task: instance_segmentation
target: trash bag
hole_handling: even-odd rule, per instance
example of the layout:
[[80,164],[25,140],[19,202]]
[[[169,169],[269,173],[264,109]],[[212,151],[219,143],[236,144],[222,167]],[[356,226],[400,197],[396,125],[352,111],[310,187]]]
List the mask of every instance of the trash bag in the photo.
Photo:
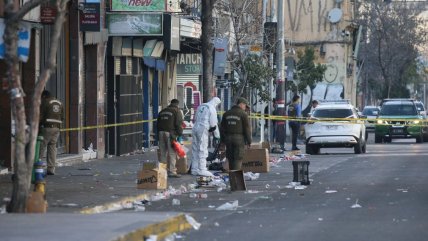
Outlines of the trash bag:
[[180,158],[182,158],[186,156],[186,152],[185,151],[181,145],[181,144],[176,141],[173,141],[172,144],[174,150]]
[[221,162],[214,162],[210,164],[208,168],[209,170],[218,171],[223,171],[221,172],[225,171],[223,167],[223,163]]

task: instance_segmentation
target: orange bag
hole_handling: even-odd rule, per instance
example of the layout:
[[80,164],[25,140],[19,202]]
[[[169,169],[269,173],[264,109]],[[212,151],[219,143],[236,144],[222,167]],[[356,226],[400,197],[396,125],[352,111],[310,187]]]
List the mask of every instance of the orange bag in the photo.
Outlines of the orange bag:
[[182,158],[186,156],[186,154],[180,143],[176,142],[178,141],[173,141],[172,144],[172,146],[175,151],[180,158]]

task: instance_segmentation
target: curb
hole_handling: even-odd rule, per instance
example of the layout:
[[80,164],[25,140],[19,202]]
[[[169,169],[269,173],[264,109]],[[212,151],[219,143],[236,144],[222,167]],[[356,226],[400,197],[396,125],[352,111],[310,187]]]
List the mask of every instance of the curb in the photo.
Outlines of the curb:
[[153,224],[147,226],[133,231],[118,238],[114,239],[114,241],[137,241],[146,240],[149,236],[154,235],[158,236],[156,240],[162,240],[166,237],[174,233],[181,232],[191,229],[193,227],[188,219],[189,218],[193,219],[192,217],[186,214],[179,214],[179,215],[161,222]]
[[115,211],[123,209],[128,203],[132,203],[135,201],[139,200],[148,199],[149,198],[149,194],[144,194],[140,195],[131,197],[127,197],[122,199],[121,200],[108,203],[102,205],[98,205],[94,207],[82,209],[79,213],[84,214],[93,214],[109,212]]

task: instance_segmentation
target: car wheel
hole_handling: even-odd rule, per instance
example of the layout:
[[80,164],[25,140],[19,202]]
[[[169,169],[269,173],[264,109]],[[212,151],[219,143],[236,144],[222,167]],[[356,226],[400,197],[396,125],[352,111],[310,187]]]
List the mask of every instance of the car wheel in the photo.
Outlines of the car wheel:
[[391,143],[392,142],[392,138],[390,137],[386,137],[385,139],[384,137],[384,142],[387,143]]
[[426,134],[423,136],[423,140],[424,142],[428,142],[428,134]]
[[422,143],[423,141],[423,134],[421,133],[420,135],[416,137],[416,143]]
[[362,147],[362,153],[366,153],[366,151],[367,141],[365,141],[363,146]]
[[314,146],[309,144],[306,144],[306,154],[311,154],[309,155],[315,154],[314,150]]
[[375,143],[381,143],[382,141],[382,137],[378,135],[375,134]]
[[354,145],[354,153],[357,154],[361,154],[362,152],[362,145],[361,141],[362,143],[361,139],[357,142],[358,143]]

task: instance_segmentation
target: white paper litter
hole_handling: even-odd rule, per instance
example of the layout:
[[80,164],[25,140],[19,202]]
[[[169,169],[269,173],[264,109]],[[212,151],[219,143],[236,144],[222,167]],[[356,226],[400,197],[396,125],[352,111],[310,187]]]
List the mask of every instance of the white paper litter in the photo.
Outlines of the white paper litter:
[[144,240],[148,241],[157,241],[157,235],[149,235],[149,237]]
[[180,200],[178,199],[172,199],[172,205],[177,206],[181,204]]
[[355,204],[352,205],[351,208],[361,208],[362,206],[358,204],[358,198],[355,203]]
[[225,203],[215,209],[218,211],[230,210],[232,211],[237,209],[238,207],[238,200],[234,200],[236,201],[233,201],[233,203],[228,203],[230,202]]
[[255,194],[260,192],[257,190],[248,190],[244,193],[249,194]]
[[244,178],[246,181],[250,181],[257,180],[259,178],[260,174],[261,173],[245,172],[244,174]]
[[338,191],[336,190],[327,190],[324,192],[328,194],[332,193],[336,193]]
[[6,206],[4,205],[0,207],[0,214],[5,214],[6,212]]
[[186,215],[185,214],[186,220],[195,230],[199,230],[199,229],[201,225],[201,224],[196,221],[193,217],[187,214]]

